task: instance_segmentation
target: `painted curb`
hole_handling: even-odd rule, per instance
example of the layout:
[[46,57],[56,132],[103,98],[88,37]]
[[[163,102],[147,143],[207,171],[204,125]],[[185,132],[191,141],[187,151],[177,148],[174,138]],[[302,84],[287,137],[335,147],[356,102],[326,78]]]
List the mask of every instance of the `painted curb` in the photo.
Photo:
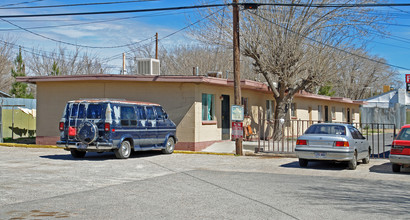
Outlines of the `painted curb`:
[[[11,147],[32,148],[40,148],[59,149],[63,149],[63,148],[55,146],[56,145],[43,145],[27,144],[7,143],[0,143],[0,146],[7,147]],[[194,154],[213,155],[232,156],[236,156],[235,155],[234,153],[223,153],[211,152],[193,151],[189,151],[175,150],[174,153],[181,154]],[[295,158],[296,156],[297,155],[291,154],[265,154],[257,153],[257,154],[245,151],[243,156],[249,156],[270,157],[284,157]]]
[[[8,143],[0,143],[0,146],[9,147],[13,147],[32,148],[46,148],[59,149],[63,149],[63,148],[55,146],[56,145],[44,145],[26,144]],[[223,153],[207,152],[203,152],[185,151],[175,150],[174,153],[185,154],[200,154],[219,155],[225,155],[234,156],[234,154],[230,153]]]
[[231,153],[222,153],[210,152],[194,151],[185,151],[175,150],[174,153],[185,154],[197,154],[214,155],[220,155],[231,156],[235,156],[235,154]]
[[42,145],[26,144],[9,143],[0,143],[0,146],[11,147],[16,147],[33,148],[47,148],[62,149],[54,145]]

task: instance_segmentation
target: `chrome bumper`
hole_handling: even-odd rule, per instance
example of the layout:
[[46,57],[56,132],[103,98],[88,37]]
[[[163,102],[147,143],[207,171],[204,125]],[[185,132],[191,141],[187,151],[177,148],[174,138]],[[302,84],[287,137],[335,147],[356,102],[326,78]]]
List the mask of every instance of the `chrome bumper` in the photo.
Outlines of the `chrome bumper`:
[[399,155],[393,154],[395,155],[390,154],[389,158],[391,163],[405,165],[409,165],[410,163],[410,156],[408,155]]
[[349,161],[353,159],[354,155],[354,151],[337,151],[333,150],[315,149],[305,149],[301,148],[303,149],[295,149],[295,152],[298,158],[312,160],[324,160],[345,161]]
[[111,143],[107,143],[95,142],[89,145],[79,142],[74,142],[58,141],[56,145],[59,147],[63,148],[66,150],[76,149],[82,151],[98,151],[96,152],[110,151],[117,148],[116,146],[115,146]]

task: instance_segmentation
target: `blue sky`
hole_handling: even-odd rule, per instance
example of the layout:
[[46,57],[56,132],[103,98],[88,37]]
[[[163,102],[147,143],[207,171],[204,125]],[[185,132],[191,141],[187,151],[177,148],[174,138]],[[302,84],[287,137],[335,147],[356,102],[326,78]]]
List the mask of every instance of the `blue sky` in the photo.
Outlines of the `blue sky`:
[[[15,18],[5,19],[16,25],[26,28],[49,26],[59,26],[47,28],[29,29],[30,31],[48,38],[40,37],[26,31],[21,30],[4,21],[0,21],[0,36],[7,37],[15,40],[15,43],[29,49],[34,47],[45,51],[51,51],[60,45],[70,50],[75,47],[50,40],[51,39],[73,44],[102,47],[123,45],[147,39],[146,43],[152,42],[154,36],[157,31],[160,39],[188,25],[187,17],[194,14],[196,9],[175,11],[136,13],[80,16],[45,17],[29,18]],[[383,37],[375,35],[373,40],[369,42],[368,49],[372,55],[376,55],[385,58],[389,64],[410,69],[410,7],[377,8],[380,13],[391,13],[395,19],[391,22],[397,24],[387,27],[392,36]],[[137,2],[122,4],[107,5],[32,9],[26,8],[0,9],[0,15],[56,13],[102,11],[173,7],[195,5],[198,1],[180,0],[159,0],[157,1]],[[71,4],[116,1],[117,0],[4,0],[0,2],[0,7],[17,7]],[[97,48],[84,48],[80,49],[104,58],[113,57],[110,63],[112,73],[118,73],[121,67],[121,53],[128,51],[127,47],[109,49]],[[161,41],[162,46],[191,43],[195,41],[185,32],[180,32]],[[410,70],[398,69],[401,74],[410,73]],[[410,3],[410,1],[393,1],[390,3]],[[222,3],[222,0],[210,1],[215,4]],[[119,18],[128,18],[122,20],[108,21]],[[75,24],[75,26],[61,26]],[[404,74],[401,78],[404,82]]]

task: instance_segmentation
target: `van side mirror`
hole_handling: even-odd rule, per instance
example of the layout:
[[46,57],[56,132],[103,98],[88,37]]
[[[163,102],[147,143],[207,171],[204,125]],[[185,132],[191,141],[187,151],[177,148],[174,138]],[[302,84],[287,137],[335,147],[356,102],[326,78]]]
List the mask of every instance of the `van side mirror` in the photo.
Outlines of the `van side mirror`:
[[168,114],[164,113],[166,114],[163,115],[164,119],[168,119]]

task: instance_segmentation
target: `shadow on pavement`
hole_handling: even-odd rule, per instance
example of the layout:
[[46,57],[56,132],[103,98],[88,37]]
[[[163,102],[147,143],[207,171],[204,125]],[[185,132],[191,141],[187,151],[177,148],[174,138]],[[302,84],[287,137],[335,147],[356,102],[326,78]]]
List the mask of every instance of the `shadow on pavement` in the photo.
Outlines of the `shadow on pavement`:
[[323,170],[329,170],[338,171],[348,169],[347,163],[340,162],[324,161],[309,161],[307,167],[303,168],[299,166],[299,162],[298,161],[294,161],[296,162],[293,162],[281,165],[281,167],[288,168],[297,168],[304,169]]
[[[56,160],[78,160],[95,161],[114,160],[118,160],[113,152],[95,153],[97,152],[87,152],[84,158],[73,158],[69,152],[68,153],[68,150],[66,154],[63,154],[47,155],[39,156],[42,158]],[[150,157],[155,156],[162,155],[162,151],[141,151],[139,152],[132,152],[129,158],[127,159],[139,158]]]
[[370,172],[379,173],[387,174],[402,175],[409,175],[410,173],[410,168],[401,168],[401,172],[400,173],[396,173],[392,172],[392,167],[391,163],[387,162],[385,163],[380,165],[376,165],[372,166],[369,170]]

